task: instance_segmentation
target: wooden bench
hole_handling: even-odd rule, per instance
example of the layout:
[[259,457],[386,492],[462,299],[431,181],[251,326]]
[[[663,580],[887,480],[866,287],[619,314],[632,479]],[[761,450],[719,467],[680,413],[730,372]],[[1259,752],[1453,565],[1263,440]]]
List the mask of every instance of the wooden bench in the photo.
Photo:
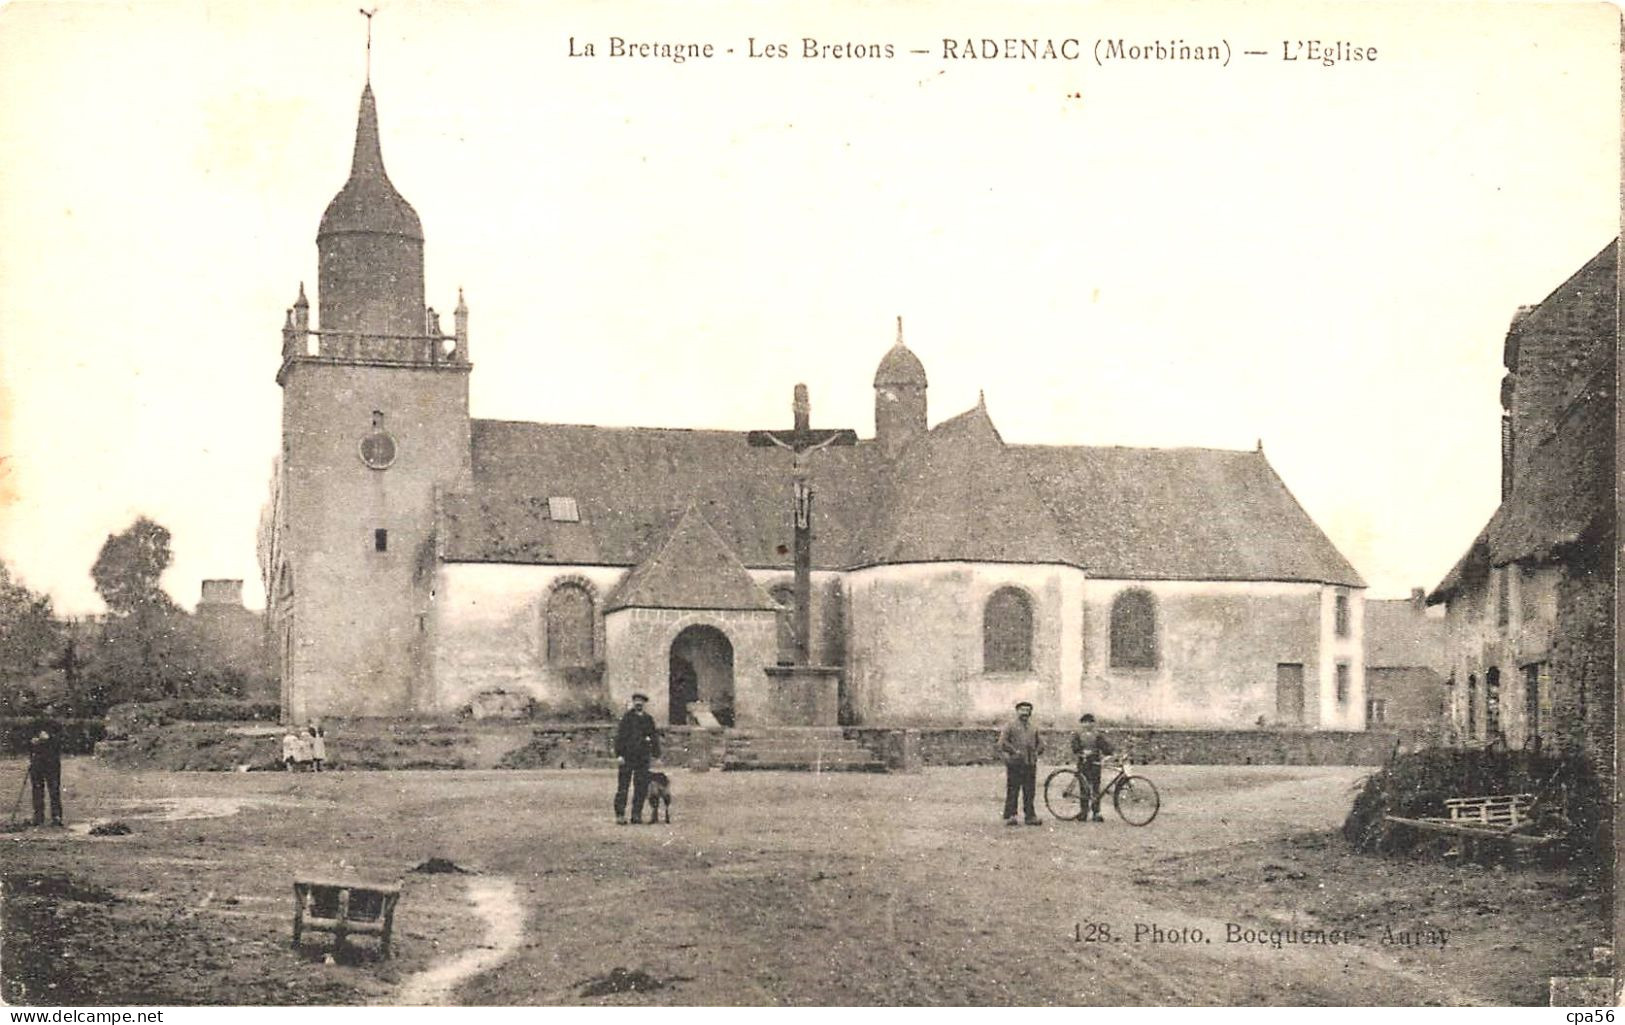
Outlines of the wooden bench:
[[400,893],[399,884],[386,884],[348,880],[301,879],[294,882],[295,906],[292,943],[295,948],[300,946],[304,932],[308,930],[331,932],[334,937],[335,950],[350,935],[359,934],[379,937],[381,957],[390,957],[393,917]]
[[1524,793],[1498,796],[1445,799],[1448,817],[1429,817],[1411,818],[1392,815],[1384,815],[1384,823],[1402,825],[1428,832],[1435,832],[1466,839],[1470,854],[1476,840],[1510,844],[1515,848],[1535,848],[1554,842],[1558,837],[1537,834],[1526,831],[1533,826],[1531,815],[1537,803],[1534,795]]

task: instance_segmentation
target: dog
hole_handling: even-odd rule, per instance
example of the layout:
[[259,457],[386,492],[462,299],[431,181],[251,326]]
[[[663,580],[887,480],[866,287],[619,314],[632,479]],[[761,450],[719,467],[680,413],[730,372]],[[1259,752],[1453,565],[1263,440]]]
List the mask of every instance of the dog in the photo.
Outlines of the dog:
[[665,824],[671,824],[670,809],[672,801],[670,777],[665,773],[656,771],[649,774],[647,794],[650,815],[649,824],[659,823],[659,812],[663,804],[665,812]]

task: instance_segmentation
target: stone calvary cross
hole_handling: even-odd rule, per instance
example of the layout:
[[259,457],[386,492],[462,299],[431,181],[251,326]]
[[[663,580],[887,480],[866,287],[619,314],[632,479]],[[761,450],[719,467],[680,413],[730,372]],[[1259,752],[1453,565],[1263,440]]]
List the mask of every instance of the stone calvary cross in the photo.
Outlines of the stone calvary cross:
[[797,384],[794,389],[793,406],[793,429],[786,431],[760,430],[747,432],[747,443],[753,447],[778,447],[791,452],[794,507],[794,626],[795,666],[810,665],[811,515],[813,492],[808,480],[810,456],[818,451],[833,446],[853,446],[857,440],[856,432],[849,429],[811,429],[810,424],[810,403],[806,384]]

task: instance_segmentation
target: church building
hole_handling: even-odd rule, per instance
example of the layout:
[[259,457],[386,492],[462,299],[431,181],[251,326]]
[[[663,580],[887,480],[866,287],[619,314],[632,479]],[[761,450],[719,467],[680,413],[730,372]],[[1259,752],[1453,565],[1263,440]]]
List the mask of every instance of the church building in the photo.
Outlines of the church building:
[[[351,174],[320,219],[315,318],[302,288],[285,318],[278,383],[283,391],[282,441],[263,549],[285,717],[450,715],[497,692],[533,698],[545,713],[618,712],[635,690],[647,693],[658,722],[718,721],[724,725],[971,724],[1003,719],[1017,700],[1033,700],[1042,719],[1067,722],[1085,710],[1121,725],[1364,729],[1363,583],[1258,451],[1007,444],[983,402],[931,425],[926,368],[901,337],[876,356],[874,436],[805,456],[806,501],[793,501],[790,453],[749,444],[746,432],[491,421],[470,417],[470,315],[460,293],[449,333],[425,302],[422,222],[386,176],[371,84],[361,97]],[[798,617],[793,569],[799,515],[811,532],[809,603]],[[806,681],[787,665],[811,661],[828,694],[790,693]]]

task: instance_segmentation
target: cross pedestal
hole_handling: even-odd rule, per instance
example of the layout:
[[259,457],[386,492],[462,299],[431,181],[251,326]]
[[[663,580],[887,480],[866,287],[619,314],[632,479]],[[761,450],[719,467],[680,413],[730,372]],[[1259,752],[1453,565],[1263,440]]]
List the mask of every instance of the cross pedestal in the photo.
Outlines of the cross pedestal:
[[774,725],[838,726],[840,667],[810,665],[811,639],[812,490],[807,464],[812,454],[832,446],[850,446],[856,443],[856,433],[849,429],[811,429],[810,424],[810,402],[805,384],[796,384],[793,397],[793,426],[791,430],[751,431],[746,438],[751,447],[776,447],[792,452],[792,502],[794,533],[794,654],[792,664],[764,667],[771,686],[767,712]]
[[842,669],[836,666],[777,665],[764,668],[770,683],[770,691],[767,713],[770,725],[785,726],[839,726],[839,685]]

